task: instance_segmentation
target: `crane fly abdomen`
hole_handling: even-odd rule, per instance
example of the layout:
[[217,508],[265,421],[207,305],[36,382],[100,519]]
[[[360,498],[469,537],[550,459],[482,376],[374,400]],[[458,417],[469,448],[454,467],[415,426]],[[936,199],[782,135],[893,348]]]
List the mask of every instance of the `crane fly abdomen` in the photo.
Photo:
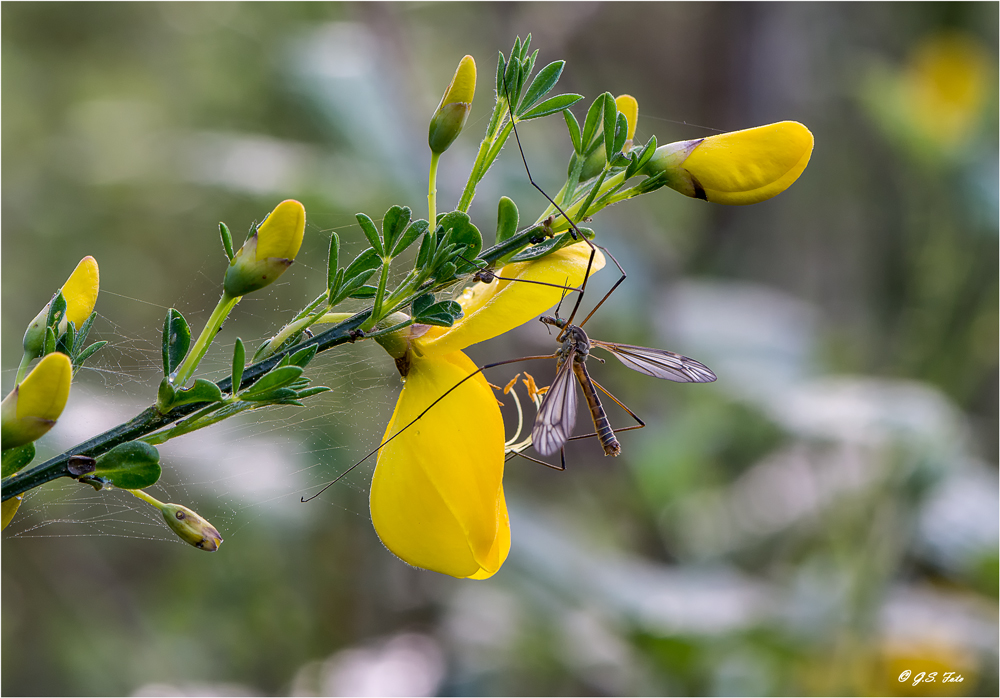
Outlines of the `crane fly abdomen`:
[[594,424],[596,434],[602,445],[605,455],[610,456],[619,456],[621,448],[592,381],[587,371],[585,361],[579,359],[574,361],[573,368],[575,374],[587,401]]

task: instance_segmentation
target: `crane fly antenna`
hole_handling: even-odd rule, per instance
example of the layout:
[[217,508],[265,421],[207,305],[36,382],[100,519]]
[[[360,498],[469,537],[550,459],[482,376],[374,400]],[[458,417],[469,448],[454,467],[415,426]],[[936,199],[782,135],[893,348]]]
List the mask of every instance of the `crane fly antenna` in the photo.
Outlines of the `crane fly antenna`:
[[553,359],[554,354],[540,355],[504,360],[484,365],[462,379],[437,398],[412,420],[353,465],[335,478],[316,493],[308,498],[300,496],[300,502],[305,503],[316,498],[347,475],[373,455],[377,453],[390,442],[408,429],[420,419],[431,409],[451,393],[468,380],[488,369],[527,360]]
[[560,213],[571,227],[571,234],[575,241],[582,238],[591,248],[591,253],[577,299],[567,324],[572,324],[583,298],[591,271],[594,258],[597,249],[596,245],[583,235],[574,222],[569,216],[533,179],[521,144],[516,126],[516,120],[513,110],[505,73],[503,79],[503,86],[508,108],[508,114],[511,121],[511,125],[523,164],[525,168],[530,184]]

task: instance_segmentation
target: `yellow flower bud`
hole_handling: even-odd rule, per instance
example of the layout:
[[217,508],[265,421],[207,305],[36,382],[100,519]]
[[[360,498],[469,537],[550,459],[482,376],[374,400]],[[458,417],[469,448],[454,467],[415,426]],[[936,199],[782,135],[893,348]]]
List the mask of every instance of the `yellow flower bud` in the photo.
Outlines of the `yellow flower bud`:
[[166,523],[182,540],[196,548],[210,552],[216,551],[223,541],[218,530],[205,519],[189,508],[175,504],[160,504],[159,507]]
[[[79,263],[61,289],[62,293],[67,305],[65,317],[60,320],[59,333],[65,332],[70,320],[78,330],[94,310],[99,290],[99,271],[96,259],[91,256],[86,256]],[[45,323],[47,319],[50,304],[46,304],[29,326],[23,338],[23,349],[32,358],[41,356],[45,335]]]
[[705,138],[668,144],[658,148],[645,168],[645,174],[665,176],[665,184],[686,195],[722,204],[743,205],[764,201],[784,191],[797,179],[808,163],[813,147],[813,136],[807,128],[798,122],[785,121],[764,126]]
[[627,139],[623,151],[628,152],[631,148],[637,125],[638,111],[638,107],[637,100],[630,95],[625,94],[617,97],[615,101],[617,110],[625,115],[628,124]]
[[65,407],[68,397],[72,375],[72,366],[68,357],[60,353],[52,353],[43,358],[28,375],[22,383],[15,387],[0,404],[0,422],[2,426],[0,437],[3,449],[13,448],[36,440],[52,428]]
[[296,200],[286,200],[277,206],[237,252],[227,270],[224,286],[226,293],[232,297],[238,297],[265,287],[278,278],[292,263],[300,248],[303,239],[305,222],[305,208]]
[[451,82],[446,89],[429,125],[428,142],[432,152],[439,154],[447,150],[463,129],[470,112],[475,91],[476,77],[476,65],[472,56],[466,55],[461,61]]
[[62,288],[62,292],[67,304],[66,320],[73,322],[78,329],[94,310],[99,290],[99,269],[96,259],[91,256],[86,256],[79,263]]

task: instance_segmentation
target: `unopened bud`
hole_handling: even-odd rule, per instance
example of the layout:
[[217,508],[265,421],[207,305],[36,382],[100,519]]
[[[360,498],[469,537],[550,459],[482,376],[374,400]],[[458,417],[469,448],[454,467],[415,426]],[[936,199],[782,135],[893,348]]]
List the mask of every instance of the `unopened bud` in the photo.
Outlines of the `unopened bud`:
[[225,292],[232,297],[238,297],[265,287],[272,283],[293,263],[303,240],[305,221],[305,210],[300,202],[292,200],[286,200],[277,206],[237,252],[228,267],[224,284]]
[[166,523],[182,540],[196,548],[210,552],[216,551],[223,541],[217,529],[201,516],[189,508],[175,504],[161,504],[160,509]]
[[664,184],[688,196],[722,204],[743,205],[764,201],[784,191],[798,178],[808,163],[813,147],[813,136],[807,128],[798,122],[786,121],[755,128],[698,139],[667,144],[658,148],[644,169],[645,174],[659,177]]
[[[99,291],[99,270],[97,262],[93,256],[87,256],[81,260],[61,289],[66,305],[66,312],[59,324],[58,330],[59,334],[65,332],[69,322],[73,322],[78,330],[93,311]],[[46,304],[29,325],[23,338],[23,350],[31,358],[37,358],[43,353],[46,325],[50,304]]]
[[476,65],[472,56],[466,55],[461,61],[451,82],[446,89],[429,125],[428,142],[432,152],[439,154],[447,150],[463,129],[470,112],[475,91],[476,77]]

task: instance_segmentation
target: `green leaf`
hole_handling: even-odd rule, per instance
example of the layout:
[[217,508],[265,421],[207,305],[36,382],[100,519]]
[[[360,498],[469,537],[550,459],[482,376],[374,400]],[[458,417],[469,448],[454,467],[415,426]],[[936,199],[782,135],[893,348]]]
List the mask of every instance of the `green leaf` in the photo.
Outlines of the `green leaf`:
[[67,303],[60,289],[54,297],[50,304],[46,322],[46,326],[52,328],[57,329],[59,324],[64,317],[67,309]]
[[618,111],[613,96],[609,93],[604,93],[603,126],[606,160],[611,161],[613,154],[618,151],[614,150],[615,128]]
[[157,408],[162,414],[166,414],[171,408],[176,392],[172,384],[168,378],[164,377],[158,387],[156,403]]
[[340,244],[339,237],[335,231],[331,236],[328,259],[327,280],[327,285],[329,293],[329,297],[335,296],[339,266],[339,252]]
[[563,94],[548,99],[520,117],[520,120],[524,121],[542,117],[565,110],[583,98],[582,95],[574,94]]
[[7,449],[2,452],[2,477],[6,478],[17,472],[32,461],[36,452],[34,443],[29,443],[19,447]]
[[[656,139],[653,135],[646,144],[633,160],[626,171],[625,178],[626,180],[638,173],[652,157],[656,148]],[[636,151],[633,149],[632,154]]]
[[623,113],[618,112],[615,128],[615,135],[613,145],[613,153],[620,153],[622,150],[627,139],[628,125],[627,118]]
[[72,358],[76,333],[74,322],[68,322],[66,331],[58,340],[56,344],[56,351],[64,354]]
[[527,89],[516,113],[521,115],[532,107],[555,86],[560,77],[565,63],[562,59],[549,64],[539,71]]
[[231,261],[235,257],[231,232],[224,222],[220,222],[219,225],[220,233],[226,256]]
[[46,327],[45,338],[43,348],[43,356],[51,353],[55,351],[56,343],[56,333],[52,326]]
[[352,299],[371,299],[375,297],[378,290],[376,286],[366,285],[362,285],[356,290],[350,293],[348,297]]
[[356,218],[370,244],[372,249],[376,252],[379,257],[384,256],[384,251],[383,242],[380,237],[379,233],[373,221],[368,216],[363,213],[357,213]]
[[360,283],[364,283],[382,264],[380,253],[375,250],[370,248],[359,255],[347,268],[344,275],[345,283],[350,283],[360,277],[364,277]]
[[186,404],[199,403],[205,402],[210,403],[218,402],[222,400],[223,396],[218,386],[213,382],[203,379],[196,379],[194,384],[190,388],[177,390],[170,405],[170,409]]
[[284,387],[281,387],[258,393],[250,393],[240,396],[241,400],[252,402],[268,402],[288,400],[296,398],[298,394],[295,390]]
[[383,217],[382,226],[383,238],[385,242],[385,249],[390,250],[394,248],[396,242],[403,233],[411,217],[411,210],[407,207],[403,207],[396,205],[388,210]]
[[451,231],[449,241],[457,246],[465,245],[468,249],[462,254],[468,259],[474,259],[482,249],[482,236],[478,230],[470,221],[468,214],[460,211],[453,211],[446,214],[440,221],[440,225],[447,231]]
[[161,348],[164,374],[168,376],[181,364],[188,352],[191,342],[191,332],[188,324],[180,312],[173,308],[170,308],[165,318],[163,327]]
[[417,297],[412,301],[411,306],[412,314],[414,317],[418,316],[424,312],[436,302],[435,294],[431,293],[426,293]]
[[84,322],[77,333],[76,342],[76,348],[82,348],[86,342],[86,341],[97,316],[96,312],[92,312]]
[[586,117],[582,137],[582,142],[584,150],[584,154],[588,154],[592,143],[596,136],[603,116],[605,93],[596,98],[589,109]]
[[497,245],[513,236],[516,232],[519,219],[519,213],[514,201],[503,195],[498,202],[497,227],[495,239]]
[[316,355],[318,351],[318,346],[314,344],[299,351],[291,355],[289,364],[305,368],[309,364]]
[[575,116],[569,110],[564,110],[563,114],[575,152],[582,153],[583,144],[581,130],[578,122]]
[[109,342],[102,340],[92,344],[80,352],[74,360],[74,369],[79,367],[98,350]]
[[506,60],[502,51],[499,54],[496,77],[496,90],[498,95],[503,96],[504,94],[504,81],[503,83],[506,67]]
[[[266,374],[251,387],[247,390],[247,395],[254,395],[282,387],[292,382],[300,377],[304,369],[300,366],[287,365],[274,369]],[[247,399],[247,398],[241,395],[241,399]]]
[[419,219],[410,223],[396,242],[392,249],[391,254],[393,257],[397,256],[407,249],[416,239],[428,230],[430,224],[425,220]]
[[433,257],[436,250],[436,243],[437,237],[436,233],[427,232],[422,238],[414,268],[417,269],[422,269],[426,267],[429,260]]
[[161,474],[161,468],[159,464],[159,454],[156,448],[142,441],[131,441],[119,445],[97,458],[94,475],[103,478],[115,486],[124,489],[141,489],[156,484]]
[[320,393],[327,392],[331,390],[331,388],[324,386],[316,386],[298,391],[297,398],[300,399],[304,399]]
[[245,348],[241,338],[237,338],[235,344],[232,365],[232,392],[235,393],[239,391],[245,366]]
[[[518,262],[527,261],[543,257],[569,244],[576,242],[569,231],[559,235],[527,248],[512,257],[509,262]],[[593,239],[594,235],[593,230],[582,227],[576,228],[588,239]]]

